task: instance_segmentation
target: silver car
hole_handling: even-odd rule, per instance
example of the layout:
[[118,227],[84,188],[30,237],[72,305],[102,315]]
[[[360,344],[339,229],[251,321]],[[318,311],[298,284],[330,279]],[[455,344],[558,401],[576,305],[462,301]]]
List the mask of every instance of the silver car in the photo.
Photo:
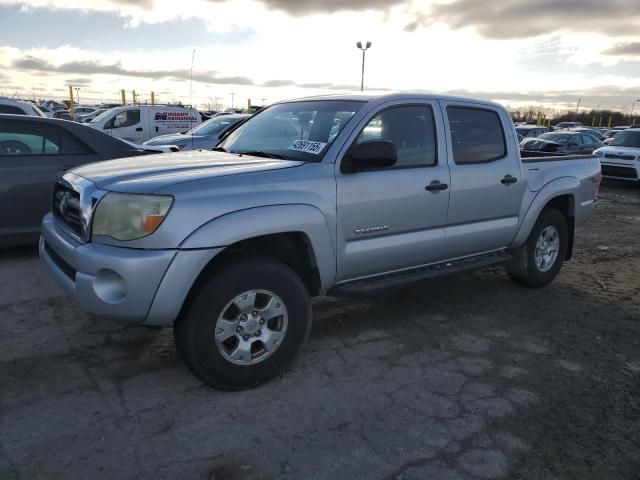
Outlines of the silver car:
[[231,114],[214,118],[199,125],[195,128],[189,131],[183,133],[164,135],[159,136],[145,142],[143,145],[150,146],[174,146],[181,150],[209,150],[215,147],[220,140],[219,136],[240,122],[251,116],[247,114]]
[[532,288],[549,285],[572,255],[575,226],[584,223],[592,213],[601,176],[598,156],[548,156],[522,159],[510,114],[499,104],[457,97],[408,93],[382,96],[328,96],[277,103],[255,115],[227,135],[212,151],[190,151],[89,165],[66,173],[53,188],[52,213],[43,219],[40,256],[66,292],[91,314],[151,326],[172,326],[178,352],[192,372],[206,384],[225,389],[250,388],[279,375],[295,359],[311,330],[313,296],[373,291],[474,268],[503,264],[516,282]]

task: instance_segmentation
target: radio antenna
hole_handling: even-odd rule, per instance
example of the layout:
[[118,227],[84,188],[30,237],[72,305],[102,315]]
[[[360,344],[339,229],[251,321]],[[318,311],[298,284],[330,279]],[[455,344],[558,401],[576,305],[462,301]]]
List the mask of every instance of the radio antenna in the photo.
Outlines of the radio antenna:
[[[190,87],[189,104],[189,108],[193,109],[192,98],[192,92],[193,74],[193,70],[195,55],[195,49],[193,49],[192,54],[192,59],[190,73]],[[192,134],[191,136],[191,144],[192,142],[191,148],[193,151],[194,145],[194,138]],[[190,131],[193,127],[193,124],[194,123],[190,122]]]

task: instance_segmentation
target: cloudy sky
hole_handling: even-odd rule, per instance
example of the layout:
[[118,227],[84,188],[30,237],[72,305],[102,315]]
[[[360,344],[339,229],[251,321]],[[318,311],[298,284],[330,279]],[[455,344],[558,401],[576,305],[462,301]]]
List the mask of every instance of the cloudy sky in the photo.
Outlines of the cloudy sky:
[[201,106],[211,103],[231,104],[244,105],[249,97],[254,104],[323,93],[339,93],[359,90],[361,55],[354,44],[358,41],[374,42],[367,54],[365,87],[368,91],[415,90],[445,92],[489,98],[513,106],[544,104],[552,108],[574,108],[579,97],[586,108],[605,107],[629,111],[633,101],[640,98],[640,0],[179,0],[0,0],[0,95],[64,98],[70,84],[80,88],[81,101],[112,101],[119,98],[119,89],[136,90],[144,101],[155,90],[158,101],[190,101],[189,73],[194,49],[192,102]]

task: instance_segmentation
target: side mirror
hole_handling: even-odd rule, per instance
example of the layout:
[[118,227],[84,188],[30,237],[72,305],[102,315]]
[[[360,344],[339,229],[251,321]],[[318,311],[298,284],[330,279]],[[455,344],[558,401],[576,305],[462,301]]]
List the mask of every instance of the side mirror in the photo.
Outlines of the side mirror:
[[394,143],[386,140],[373,140],[366,141],[356,145],[347,155],[342,163],[341,170],[344,173],[354,173],[360,171],[383,168],[395,165],[397,161],[397,151]]

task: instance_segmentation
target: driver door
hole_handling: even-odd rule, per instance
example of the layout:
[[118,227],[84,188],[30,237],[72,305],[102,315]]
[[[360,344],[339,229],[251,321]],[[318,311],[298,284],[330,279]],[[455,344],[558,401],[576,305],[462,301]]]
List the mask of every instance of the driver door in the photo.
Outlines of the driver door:
[[[338,283],[436,262],[445,258],[445,228],[449,198],[450,179],[443,133],[442,117],[436,102],[420,101],[409,105],[401,102],[392,102],[374,112],[361,122],[349,141],[351,147],[368,140],[389,140],[396,146],[398,160],[394,166],[347,173],[341,167],[345,162],[348,151],[336,163],[338,236],[337,243],[338,265]],[[438,183],[442,186],[436,190],[430,187]]]
[[119,112],[118,114],[105,124],[104,130],[108,133],[119,138],[130,141],[134,143],[140,143],[140,140],[143,138],[145,129],[142,121],[140,109],[129,109]]

